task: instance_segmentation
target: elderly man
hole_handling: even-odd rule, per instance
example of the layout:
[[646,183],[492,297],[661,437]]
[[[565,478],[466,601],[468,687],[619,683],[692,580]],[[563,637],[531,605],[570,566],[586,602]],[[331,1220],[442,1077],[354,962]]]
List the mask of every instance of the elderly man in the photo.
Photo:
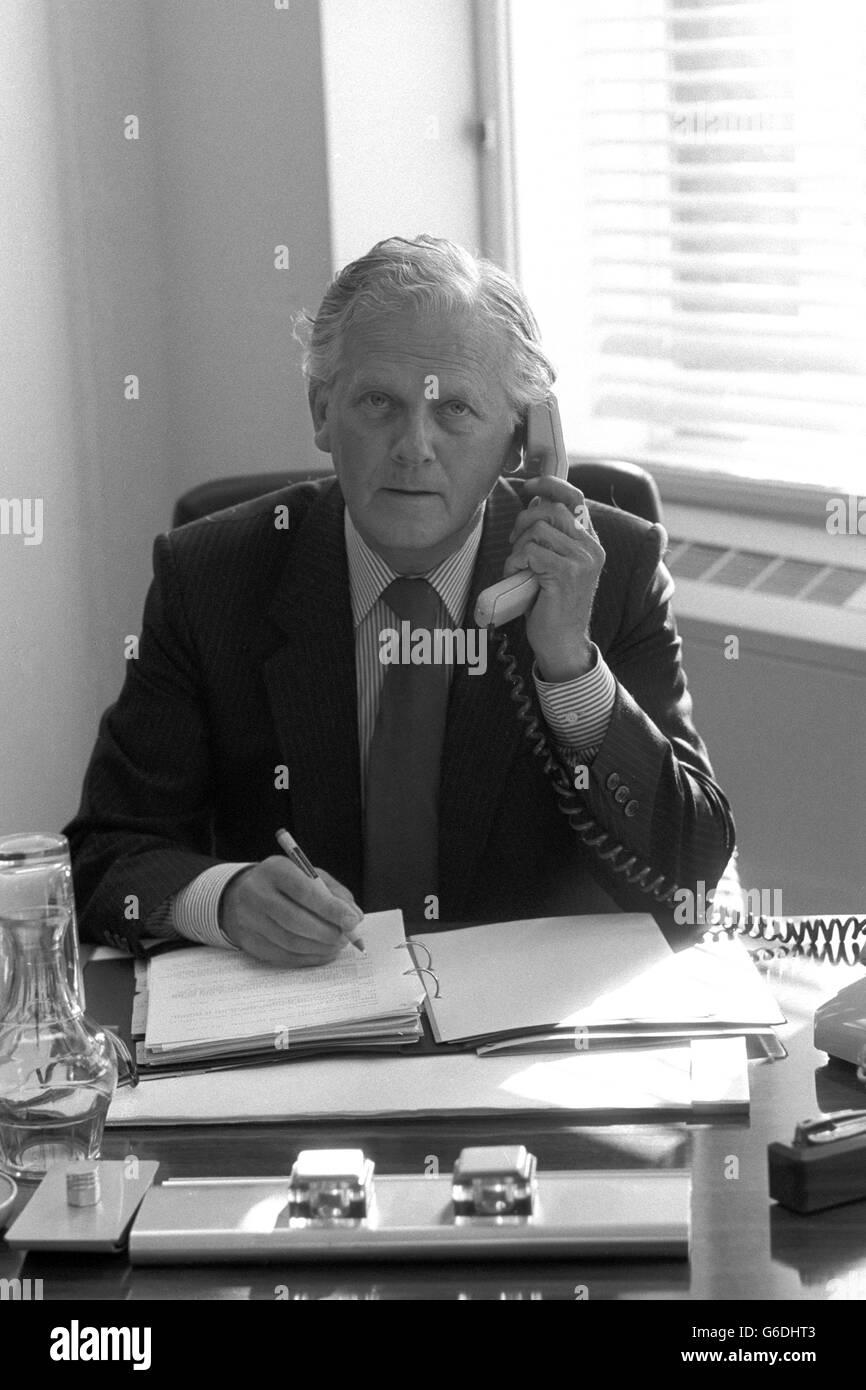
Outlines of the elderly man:
[[[507,480],[520,464],[526,409],[546,398],[554,378],[532,314],[513,280],[448,241],[387,239],[336,276],[312,324],[304,363],[316,445],[333,459],[336,478],[299,484],[158,537],[137,661],[131,661],[120,697],[103,718],[70,838],[82,933],[138,948],[140,934],[178,935],[294,967],[322,963],[341,950],[364,910],[401,906],[407,921],[486,921],[555,913],[615,911],[624,900],[560,811],[549,764],[535,756],[498,663],[452,659],[473,645],[423,646],[421,659],[384,661],[383,634],[444,632],[479,639],[472,623],[476,595],[504,576],[528,569],[540,582],[532,608],[507,626],[514,658],[556,761],[581,788],[587,809],[614,838],[681,886],[717,882],[734,847],[732,818],[694,726],[669,599],[663,528],[591,501],[559,477]],[[289,829],[319,872],[314,878],[276,848],[275,832]]]

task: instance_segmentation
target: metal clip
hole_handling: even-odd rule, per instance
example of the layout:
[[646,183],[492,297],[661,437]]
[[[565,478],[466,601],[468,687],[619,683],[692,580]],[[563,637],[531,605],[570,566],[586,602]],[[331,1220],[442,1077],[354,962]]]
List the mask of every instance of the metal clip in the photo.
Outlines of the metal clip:
[[289,1217],[311,1220],[337,1220],[366,1218],[372,1198],[374,1163],[366,1158],[362,1149],[302,1150],[292,1168],[289,1192]]
[[456,1217],[479,1217],[528,1216],[532,1214],[536,1188],[536,1158],[521,1145],[463,1148],[455,1165],[452,1182],[452,1202]]
[[819,1144],[829,1144],[840,1140],[866,1135],[866,1110],[856,1110],[851,1109],[838,1111],[820,1118],[799,1123],[796,1127],[793,1141],[796,1146]]
[[[414,973],[418,974],[419,980],[423,974],[430,975],[435,984],[434,999],[438,999],[440,995],[440,988],[438,976],[432,968],[432,957],[428,947],[423,942],[410,941],[399,942],[393,949],[407,949],[413,961],[413,965],[409,970],[402,972],[404,976]],[[428,963],[427,967],[418,965],[414,953],[415,948],[423,949],[427,953]]]

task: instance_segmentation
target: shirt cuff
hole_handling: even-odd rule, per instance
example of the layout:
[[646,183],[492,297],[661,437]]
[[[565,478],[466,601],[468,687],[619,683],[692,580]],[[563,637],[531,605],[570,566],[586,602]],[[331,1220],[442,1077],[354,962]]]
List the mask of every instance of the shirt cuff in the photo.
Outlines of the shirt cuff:
[[544,719],[553,738],[557,743],[570,749],[578,749],[588,756],[597,752],[605,737],[616,698],[616,680],[595,644],[591,644],[595,660],[593,667],[587,672],[573,680],[559,683],[547,682],[540,678],[537,667],[533,665],[533,677]]
[[167,934],[166,927],[169,923],[177,934],[200,944],[226,949],[237,949],[219,927],[219,906],[222,895],[229,882],[247,867],[253,867],[252,863],[222,863],[205,870],[147,918],[148,934],[163,936]]

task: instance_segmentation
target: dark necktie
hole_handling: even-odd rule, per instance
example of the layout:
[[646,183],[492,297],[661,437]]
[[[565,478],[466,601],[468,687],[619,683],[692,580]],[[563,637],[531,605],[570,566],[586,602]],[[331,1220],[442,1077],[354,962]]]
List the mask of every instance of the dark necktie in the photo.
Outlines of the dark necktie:
[[[423,921],[425,897],[438,893],[438,792],[449,683],[446,664],[391,664],[387,665],[369,757],[365,795],[364,838],[365,857],[363,906],[366,912],[401,907],[408,921]],[[433,633],[442,610],[438,595],[426,579],[397,578],[381,594],[385,602],[413,634],[420,629]],[[401,654],[410,648],[409,642],[401,640]]]

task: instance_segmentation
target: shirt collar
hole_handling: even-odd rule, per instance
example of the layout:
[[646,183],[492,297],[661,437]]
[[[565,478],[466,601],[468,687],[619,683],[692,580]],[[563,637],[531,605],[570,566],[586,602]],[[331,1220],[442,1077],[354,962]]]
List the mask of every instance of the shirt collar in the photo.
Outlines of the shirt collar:
[[[354,624],[356,628],[362,623],[384,590],[398,575],[382,558],[368,546],[355,527],[346,507],[345,512],[345,538]],[[483,526],[484,512],[483,507],[478,521],[461,546],[432,570],[423,575],[438,593],[455,628],[462,623]]]

